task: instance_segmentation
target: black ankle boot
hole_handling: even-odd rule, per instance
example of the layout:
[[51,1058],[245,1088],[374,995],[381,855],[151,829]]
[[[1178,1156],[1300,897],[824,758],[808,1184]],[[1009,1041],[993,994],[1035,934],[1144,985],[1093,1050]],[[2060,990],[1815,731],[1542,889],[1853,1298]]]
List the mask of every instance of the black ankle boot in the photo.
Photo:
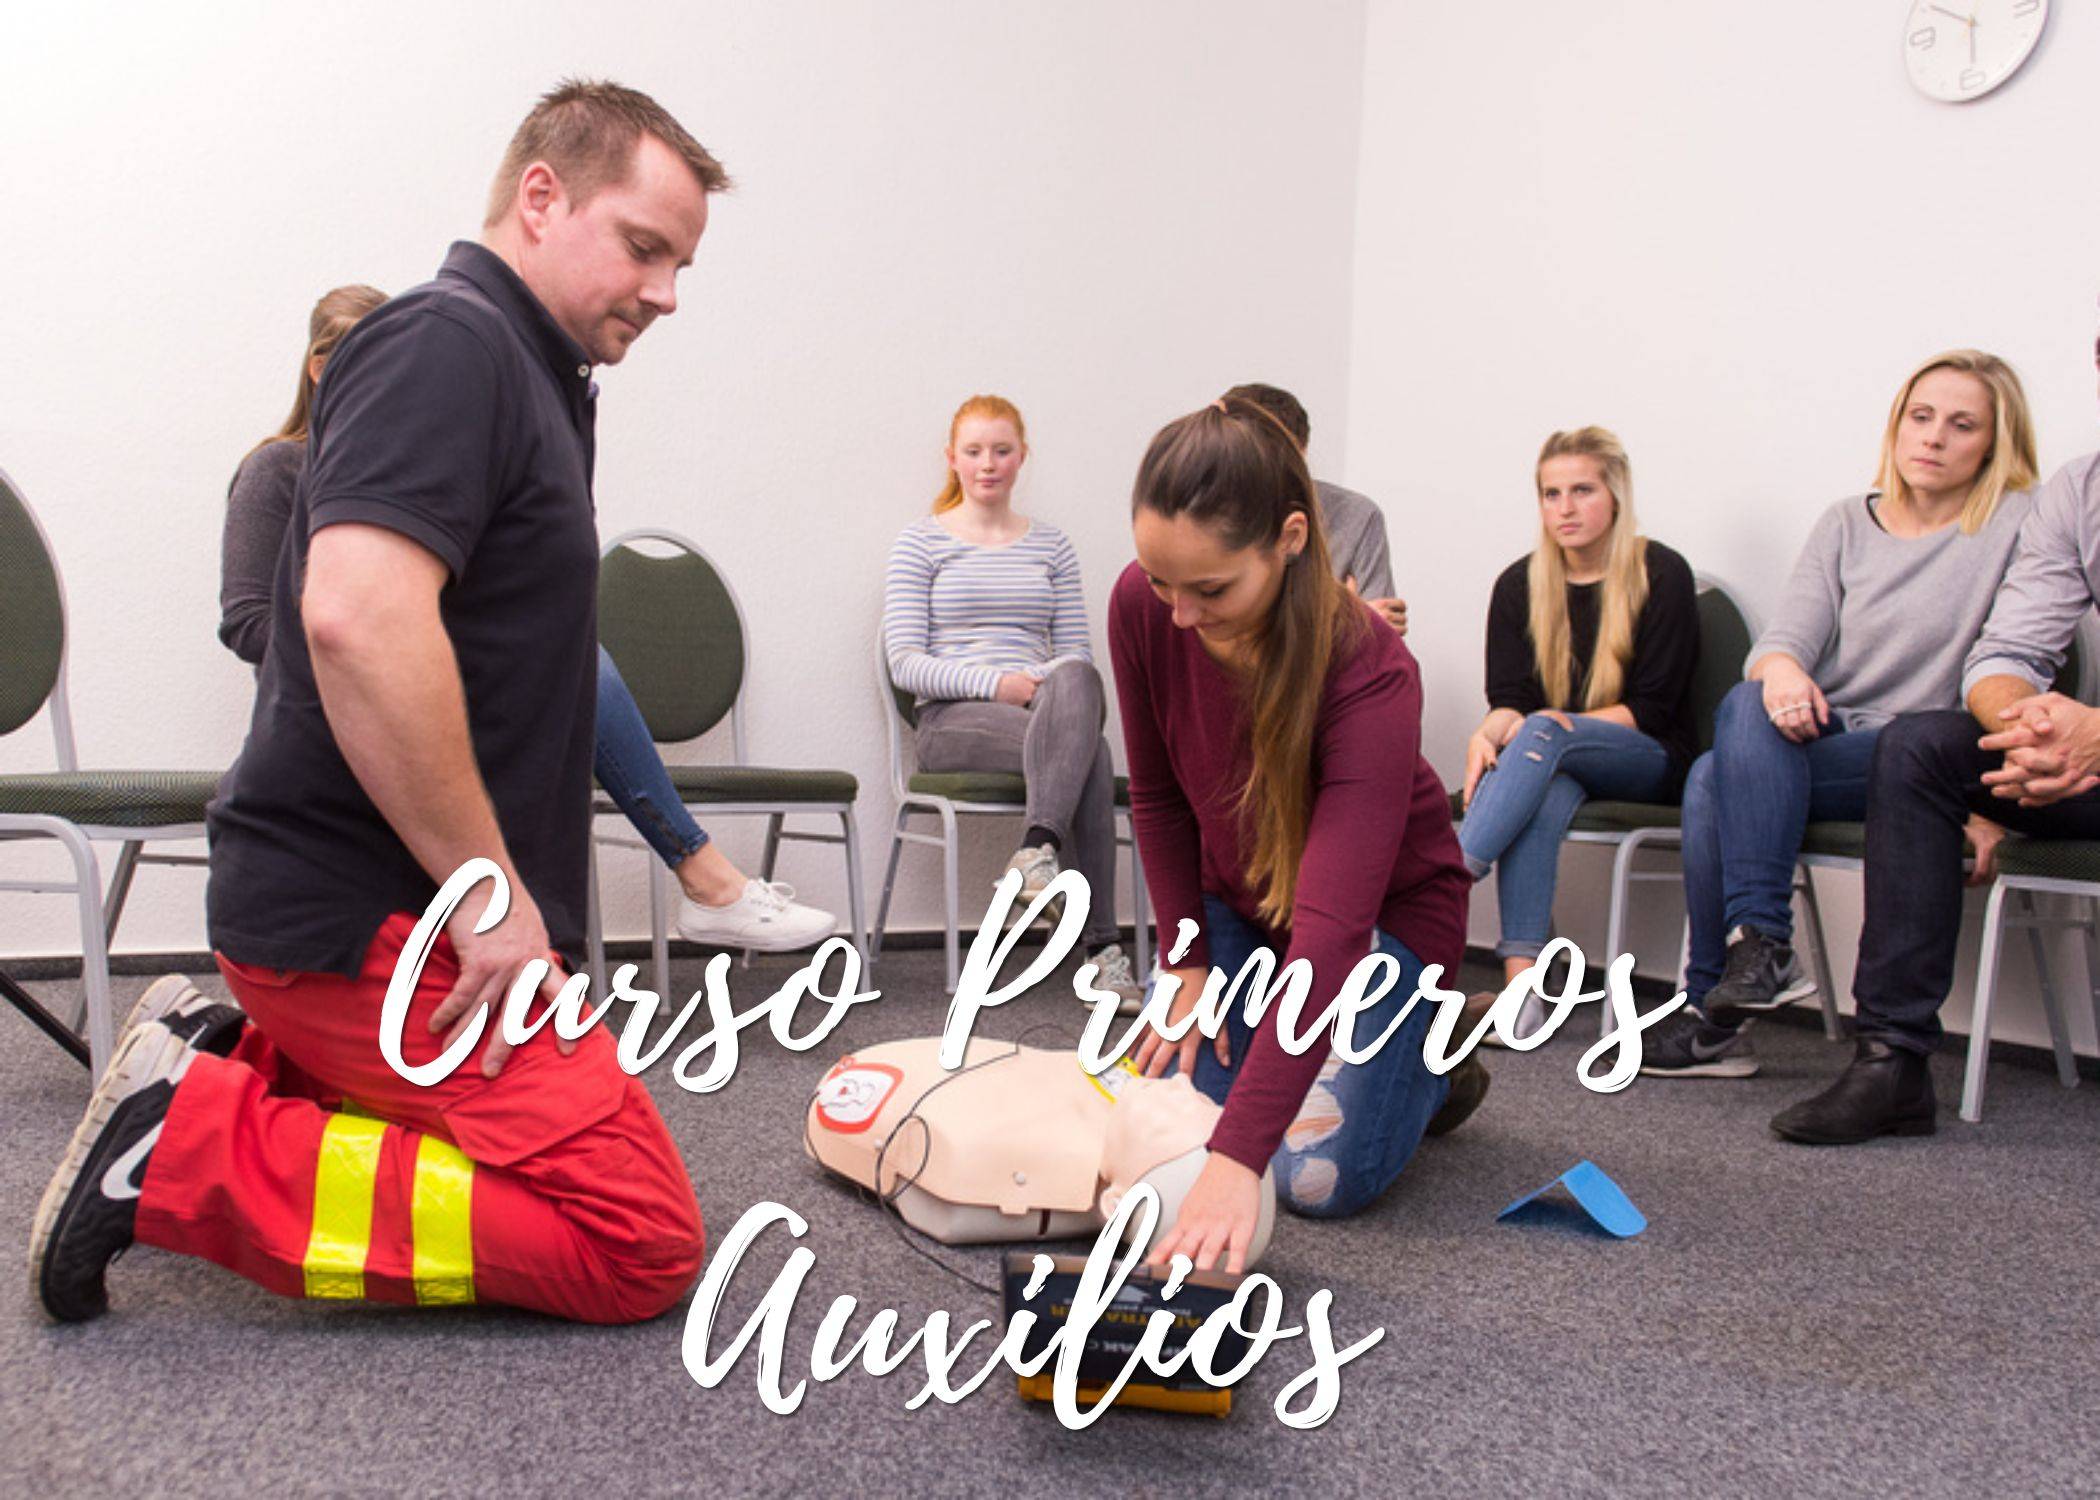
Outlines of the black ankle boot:
[[1772,1131],[1786,1139],[1809,1144],[1843,1145],[1862,1142],[1884,1134],[1911,1136],[1932,1134],[1936,1127],[1936,1104],[1927,1055],[1892,1046],[1878,1038],[1863,1036],[1857,1039],[1855,1058],[1826,1091],[1789,1107],[1771,1120]]

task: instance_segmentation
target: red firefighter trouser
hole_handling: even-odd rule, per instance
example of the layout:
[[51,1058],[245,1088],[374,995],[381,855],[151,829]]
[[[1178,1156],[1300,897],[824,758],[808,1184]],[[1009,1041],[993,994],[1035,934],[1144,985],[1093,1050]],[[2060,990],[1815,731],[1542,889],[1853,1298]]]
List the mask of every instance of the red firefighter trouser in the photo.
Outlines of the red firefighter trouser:
[[[139,1242],[205,1257],[283,1295],[436,1304],[482,1301],[521,1306],[594,1323],[650,1318],[674,1304],[697,1276],[703,1245],[701,1218],[681,1157],[643,1086],[618,1068],[613,1040],[597,1028],[564,1058],[548,1028],[514,1053],[493,1081],[480,1075],[480,1049],[442,1083],[419,1088],[386,1065],[377,1042],[383,997],[414,919],[396,914],[374,938],[359,978],[259,969],[219,960],[234,994],[253,1021],[231,1058],[198,1055],[180,1084],[148,1166],[135,1227]],[[450,943],[441,938],[427,961],[403,1030],[402,1055],[411,1067],[435,1060],[443,1045],[427,1024],[457,975]]]

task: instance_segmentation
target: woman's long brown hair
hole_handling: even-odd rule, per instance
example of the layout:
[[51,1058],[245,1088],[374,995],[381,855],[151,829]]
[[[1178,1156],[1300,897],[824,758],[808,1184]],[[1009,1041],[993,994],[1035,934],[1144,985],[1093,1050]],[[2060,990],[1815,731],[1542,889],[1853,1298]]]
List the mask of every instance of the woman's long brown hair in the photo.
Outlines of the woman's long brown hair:
[[277,441],[305,441],[309,433],[315,384],[311,362],[316,355],[326,357],[359,320],[388,300],[385,294],[367,285],[352,284],[332,289],[318,300],[309,317],[309,340],[300,362],[294,405],[280,429],[256,445],[257,450]]
[[1229,397],[1171,423],[1156,435],[1141,463],[1132,505],[1168,518],[1185,515],[1214,532],[1227,548],[1275,547],[1292,512],[1304,514],[1307,528],[1305,548],[1285,564],[1283,586],[1267,618],[1251,636],[1248,658],[1238,671],[1250,725],[1251,771],[1239,799],[1239,813],[1252,850],[1247,881],[1260,895],[1260,916],[1273,926],[1288,926],[1313,807],[1312,750],[1320,707],[1337,653],[1365,627],[1362,608],[1334,576],[1314,485],[1297,444],[1274,417],[1244,398]]

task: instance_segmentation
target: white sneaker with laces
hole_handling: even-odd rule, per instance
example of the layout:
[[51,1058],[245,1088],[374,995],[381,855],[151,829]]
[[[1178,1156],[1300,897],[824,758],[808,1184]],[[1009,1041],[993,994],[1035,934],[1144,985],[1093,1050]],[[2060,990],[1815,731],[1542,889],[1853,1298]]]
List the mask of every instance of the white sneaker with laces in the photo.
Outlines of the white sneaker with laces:
[[1087,960],[1097,966],[1097,973],[1092,983],[1096,989],[1113,993],[1118,996],[1118,1013],[1124,1015],[1138,1014],[1145,992],[1144,985],[1136,978],[1131,961],[1118,943],[1110,943],[1091,955]]
[[795,902],[791,885],[748,878],[739,899],[725,906],[708,906],[683,897],[675,926],[680,936],[695,943],[722,948],[745,948],[768,953],[791,951],[815,945],[836,932],[837,921],[834,914]]
[[1042,893],[1060,873],[1056,847],[1047,843],[1039,846],[1018,848],[1007,863],[1006,871],[1019,871],[1022,877],[1022,885],[1016,900],[1017,905],[1024,904]]
[[[1018,925],[1031,902],[1045,891],[1060,873],[1056,846],[1045,844],[1017,849],[1002,874],[1017,871],[1021,874],[1021,887],[1010,908],[1007,920],[1010,925]],[[1045,907],[1042,919],[1054,925],[1062,915],[1062,897]]]

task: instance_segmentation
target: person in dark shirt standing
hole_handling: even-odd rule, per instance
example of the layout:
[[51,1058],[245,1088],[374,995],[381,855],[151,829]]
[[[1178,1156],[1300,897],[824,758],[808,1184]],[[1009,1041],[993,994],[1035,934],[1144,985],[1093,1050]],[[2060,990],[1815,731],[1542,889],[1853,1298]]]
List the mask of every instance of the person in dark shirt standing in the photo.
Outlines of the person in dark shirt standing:
[[[1132,821],[1176,993],[1171,1018],[1187,1018],[1213,965],[1230,976],[1263,946],[1311,968],[1303,1015],[1324,1014],[1359,960],[1376,950],[1399,966],[1382,1000],[1356,1013],[1350,1042],[1371,1055],[1356,1063],[1328,1056],[1325,1037],[1297,1056],[1282,1047],[1274,1006],[1252,1027],[1238,1006],[1214,1043],[1147,1032],[1133,1060],[1154,1076],[1172,1064],[1223,1107],[1203,1170],[1150,1255],[1163,1264],[1176,1252],[1239,1272],[1259,1218],[1261,1173],[1273,1165],[1282,1202],[1301,1215],[1339,1218],[1368,1206],[1400,1175],[1424,1137],[1457,1128],[1487,1091],[1487,1071],[1472,1057],[1445,1076],[1430,1072],[1422,1051],[1435,1008],[1408,1005],[1428,965],[1452,974],[1462,960],[1468,882],[1449,820],[1447,792],[1420,752],[1422,690],[1418,666],[1403,640],[1333,576],[1314,485],[1293,436],[1258,404],[1231,395],[1162,429],[1141,464],[1132,505],[1137,555],[1111,593],[1109,635],[1129,768]],[[1171,948],[1185,921],[1200,931],[1185,954]]]
[[[1534,550],[1501,573],[1492,592],[1486,638],[1486,685],[1490,711],[1468,742],[1460,845],[1475,880],[1497,869],[1501,935],[1497,948],[1509,981],[1530,966],[1548,942],[1560,845],[1579,806],[1588,797],[1650,802],[1675,798],[1696,746],[1689,696],[1699,643],[1695,580],[1682,556],[1637,531],[1628,455],[1613,433],[1595,426],[1551,435],[1540,454],[1535,474],[1542,533]],[[1544,1014],[1534,996],[1518,1024],[1529,1030]]]
[[[106,1309],[106,1263],[133,1240],[210,1259],[284,1295],[430,1303],[498,1302],[601,1323],[649,1318],[682,1297],[700,1266],[703,1227],[681,1157],[641,1083],[624,1074],[602,1029],[568,1042],[544,1027],[513,1052],[495,1014],[527,963],[556,958],[540,992],[550,1000],[583,944],[595,691],[594,365],[617,363],[650,323],[676,309],[675,278],[695,252],[723,169],[660,105],[618,85],[569,83],[545,96],[515,134],[494,184],[481,242],[454,245],[437,277],[365,317],[330,357],[272,595],[273,620],[246,748],[210,810],[209,932],[222,971],[247,1017],[164,980],[141,1001],[37,1214],[31,1253],[36,1293],[52,1318],[80,1321]],[[398,1045],[411,1070],[471,1054],[437,1083],[412,1085],[383,1056],[381,1010],[391,980],[440,884],[473,859],[501,873],[466,890],[423,962]]]

